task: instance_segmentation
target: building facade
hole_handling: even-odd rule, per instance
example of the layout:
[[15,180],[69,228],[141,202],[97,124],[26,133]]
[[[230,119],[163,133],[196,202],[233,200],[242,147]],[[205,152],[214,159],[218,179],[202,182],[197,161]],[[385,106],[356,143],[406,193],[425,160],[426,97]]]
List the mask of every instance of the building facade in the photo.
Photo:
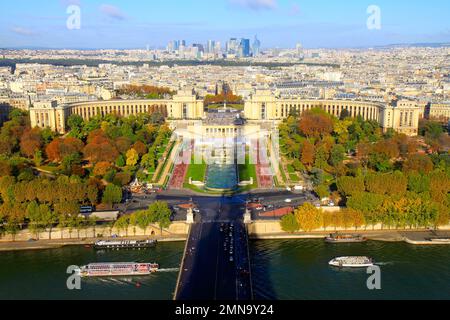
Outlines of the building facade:
[[440,120],[446,122],[450,121],[450,103],[432,103],[429,108],[428,117],[433,120]]
[[[293,97],[285,98],[278,95],[269,90],[258,90],[245,101],[244,118],[250,122],[274,122],[281,121],[293,113],[300,115],[309,110],[319,108],[334,116],[339,117],[346,111],[347,116],[355,118],[359,116],[366,120],[377,121],[385,131],[389,129],[412,136],[417,135],[420,117],[424,107],[415,102],[402,100],[391,104],[382,102],[355,100],[323,99],[305,99]],[[156,100],[115,100],[73,103],[59,106],[56,102],[34,103],[30,108],[31,125],[42,128],[48,127],[55,131],[62,133],[66,132],[67,118],[71,115],[76,114],[87,120],[97,116],[104,116],[108,114],[115,114],[123,117],[145,113],[150,114],[158,112],[165,116],[168,120],[205,120],[204,102],[191,90],[182,90],[170,99]],[[447,107],[444,112],[449,112]]]
[[346,110],[348,116],[355,118],[359,116],[366,120],[378,121],[385,131],[391,128],[398,132],[413,136],[418,134],[419,121],[421,108],[418,104],[408,101],[400,101],[395,105],[391,105],[386,103],[356,100],[305,99],[297,98],[283,98],[274,94],[269,90],[261,90],[252,95],[245,103],[244,116],[247,120],[262,121],[268,120],[275,121],[285,119],[293,113],[301,114],[312,109],[321,109],[334,116],[339,117]]
[[30,118],[32,127],[50,128],[54,131],[65,134],[67,121],[68,117],[74,114],[81,116],[85,120],[89,120],[94,117],[99,116],[104,116],[108,114],[114,114],[125,117],[133,115],[160,113],[165,117],[169,119],[203,119],[204,113],[203,100],[199,100],[193,91],[190,90],[186,91],[180,91],[172,99],[152,100],[115,100],[84,102],[69,104],[59,106],[55,101],[50,102],[34,103],[30,109]]

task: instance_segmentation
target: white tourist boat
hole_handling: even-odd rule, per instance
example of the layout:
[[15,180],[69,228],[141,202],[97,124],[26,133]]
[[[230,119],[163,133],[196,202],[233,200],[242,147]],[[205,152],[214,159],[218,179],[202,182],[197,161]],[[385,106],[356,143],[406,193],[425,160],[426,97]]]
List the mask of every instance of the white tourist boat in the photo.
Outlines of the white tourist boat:
[[82,267],[77,271],[81,277],[100,277],[123,276],[144,276],[149,275],[158,271],[159,269],[159,265],[155,263],[139,263],[131,262],[129,263],[92,263],[88,265]]
[[329,265],[342,268],[365,268],[370,267],[374,265],[374,263],[373,259],[368,257],[362,256],[354,256],[352,257],[338,257],[334,259],[329,262]]

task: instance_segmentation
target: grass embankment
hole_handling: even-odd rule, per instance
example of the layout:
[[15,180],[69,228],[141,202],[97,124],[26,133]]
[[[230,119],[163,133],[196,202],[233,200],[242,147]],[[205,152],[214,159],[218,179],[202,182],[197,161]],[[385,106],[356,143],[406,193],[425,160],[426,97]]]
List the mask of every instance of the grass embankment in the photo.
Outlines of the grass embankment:
[[289,175],[290,181],[296,183],[300,182],[300,178],[299,178],[297,173],[292,165],[288,165],[287,167]]
[[189,183],[189,178],[192,178],[192,181],[197,181],[204,182],[206,174],[207,166],[206,162],[203,159],[201,164],[196,164],[194,160],[194,156],[193,155],[191,159],[191,163],[188,167],[188,170],[186,176],[185,183]]
[[250,181],[252,177],[253,179],[253,184],[240,188],[240,191],[247,191],[252,189],[257,188],[257,180],[256,165],[252,164],[250,164],[249,157],[247,154],[246,157],[245,164],[239,164],[238,167],[239,178],[239,182],[244,181]]

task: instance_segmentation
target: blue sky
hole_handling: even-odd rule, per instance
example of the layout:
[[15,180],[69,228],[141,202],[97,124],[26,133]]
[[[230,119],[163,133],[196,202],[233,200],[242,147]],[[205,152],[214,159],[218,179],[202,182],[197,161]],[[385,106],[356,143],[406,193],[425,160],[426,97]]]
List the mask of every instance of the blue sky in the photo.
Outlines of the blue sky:
[[[0,5],[0,47],[94,48],[143,48],[148,44],[152,47],[163,47],[171,39],[185,39],[188,43],[199,42],[203,43],[210,39],[216,39],[223,42],[230,37],[244,37],[253,38],[256,33],[264,47],[294,47],[298,41],[308,48],[327,47],[356,47],[400,43],[429,42],[450,42],[450,0],[314,0],[113,0],[23,0],[5,1],[1,0]],[[68,30],[66,26],[67,15],[66,10],[70,4],[80,5],[81,13],[81,30]],[[368,30],[366,24],[368,18],[367,9],[369,5],[378,5],[381,10],[381,30]]]

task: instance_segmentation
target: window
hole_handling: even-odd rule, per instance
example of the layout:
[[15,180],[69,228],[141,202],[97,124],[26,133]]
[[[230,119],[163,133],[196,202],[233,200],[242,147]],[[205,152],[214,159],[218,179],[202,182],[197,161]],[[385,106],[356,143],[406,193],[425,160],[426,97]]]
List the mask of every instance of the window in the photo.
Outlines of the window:
[[187,104],[183,104],[183,119],[187,119],[188,115],[188,113]]

